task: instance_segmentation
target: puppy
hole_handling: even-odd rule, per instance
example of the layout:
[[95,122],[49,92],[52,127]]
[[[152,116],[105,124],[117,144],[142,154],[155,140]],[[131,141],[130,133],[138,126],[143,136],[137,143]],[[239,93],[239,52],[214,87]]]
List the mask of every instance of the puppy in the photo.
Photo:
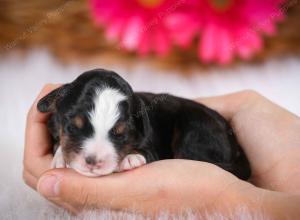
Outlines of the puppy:
[[238,143],[231,127],[221,115],[201,104],[190,100],[166,94],[138,93],[133,91],[130,85],[122,78],[114,72],[102,69],[95,69],[84,73],[72,82],[64,85],[50,93],[38,102],[38,111],[52,113],[48,122],[48,127],[54,143],[54,156],[52,167],[56,168],[69,167],[86,176],[99,176],[132,169],[157,160],[176,158],[204,161],[215,164],[237,176],[242,179],[248,179],[250,175],[250,168],[247,158]]

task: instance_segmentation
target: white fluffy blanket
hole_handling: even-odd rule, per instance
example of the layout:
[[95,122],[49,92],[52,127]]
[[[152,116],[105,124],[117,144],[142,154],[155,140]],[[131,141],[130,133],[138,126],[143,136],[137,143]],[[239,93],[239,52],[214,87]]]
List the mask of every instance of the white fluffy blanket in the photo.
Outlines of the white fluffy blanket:
[[[156,69],[140,61],[134,67],[128,68],[117,63],[113,66],[108,66],[100,61],[98,65],[88,66],[81,66],[77,65],[63,66],[58,63],[45,51],[35,50],[29,56],[23,57],[16,55],[1,58],[0,63],[0,150],[0,190],[0,219],[68,219],[72,218],[65,212],[53,206],[24,184],[22,180],[22,164],[25,118],[29,107],[44,83],[68,82],[85,70],[97,67],[113,69],[118,72],[129,81],[135,90],[158,92],[167,92],[190,98],[202,96],[216,95],[246,89],[254,89],[300,116],[300,58],[288,58],[250,66],[244,65],[232,68],[221,69],[217,68],[206,70],[194,68],[189,76],[185,76],[176,71],[169,72]],[[77,219],[105,219],[109,218],[134,219],[140,219],[140,216],[126,213],[117,213],[107,210],[86,212]],[[247,215],[244,209],[239,209],[232,215],[237,218],[243,215],[243,219],[259,218],[261,215],[255,216]],[[212,216],[207,216],[203,213],[203,218],[218,219],[222,217],[217,213]],[[196,219],[190,211],[180,218]],[[159,219],[168,219],[168,215],[164,212]]]

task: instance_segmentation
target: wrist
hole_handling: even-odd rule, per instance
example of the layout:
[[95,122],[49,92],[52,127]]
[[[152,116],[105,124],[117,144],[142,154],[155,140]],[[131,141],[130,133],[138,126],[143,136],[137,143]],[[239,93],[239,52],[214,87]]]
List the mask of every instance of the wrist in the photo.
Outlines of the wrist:
[[220,207],[224,210],[222,212],[230,216],[235,213],[239,213],[241,210],[245,211],[247,215],[254,217],[258,217],[274,219],[297,219],[300,215],[300,211],[299,207],[300,201],[300,196],[294,195],[278,192],[266,190],[255,186],[247,182],[241,181],[233,186],[225,194],[224,198],[227,198],[227,202],[222,199],[223,205]]
[[298,219],[300,215],[300,211],[299,207],[300,201],[300,196],[298,195],[294,195],[286,193],[264,190],[260,189],[260,191],[266,191],[265,196],[263,200],[263,204],[265,207],[265,213],[273,219]]

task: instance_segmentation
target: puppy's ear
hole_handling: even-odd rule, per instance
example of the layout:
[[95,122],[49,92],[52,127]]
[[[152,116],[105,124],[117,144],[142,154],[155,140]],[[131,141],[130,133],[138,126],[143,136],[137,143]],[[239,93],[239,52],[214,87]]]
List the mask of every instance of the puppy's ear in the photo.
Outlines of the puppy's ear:
[[55,112],[57,108],[57,102],[60,100],[67,94],[70,89],[70,84],[66,84],[54,90],[47,95],[38,101],[37,107],[39,111],[44,113],[49,112]]

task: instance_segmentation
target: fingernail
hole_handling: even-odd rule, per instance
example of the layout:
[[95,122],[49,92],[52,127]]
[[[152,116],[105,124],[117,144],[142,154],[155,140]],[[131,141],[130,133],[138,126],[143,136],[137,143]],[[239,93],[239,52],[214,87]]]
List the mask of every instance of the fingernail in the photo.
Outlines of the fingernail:
[[58,191],[59,179],[54,175],[50,175],[43,177],[39,180],[38,184],[37,189],[39,193],[46,197],[54,197],[58,196]]

